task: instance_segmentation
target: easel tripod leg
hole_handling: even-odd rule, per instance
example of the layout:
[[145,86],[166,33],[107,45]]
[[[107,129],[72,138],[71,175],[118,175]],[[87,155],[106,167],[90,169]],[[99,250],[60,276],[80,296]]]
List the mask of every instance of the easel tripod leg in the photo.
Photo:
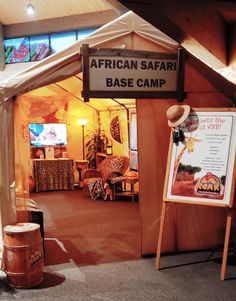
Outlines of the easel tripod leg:
[[160,223],[159,234],[157,247],[156,264],[156,268],[158,271],[160,264],[160,259],[162,243],[164,227],[165,218],[166,208],[167,205],[165,201],[164,200],[162,207],[161,218]]
[[226,265],[227,261],[228,249],[230,234],[231,225],[232,221],[232,209],[229,209],[228,213],[227,214],[226,228],[225,235],[224,247],[223,254],[222,264],[221,271],[221,280],[224,280],[225,278]]

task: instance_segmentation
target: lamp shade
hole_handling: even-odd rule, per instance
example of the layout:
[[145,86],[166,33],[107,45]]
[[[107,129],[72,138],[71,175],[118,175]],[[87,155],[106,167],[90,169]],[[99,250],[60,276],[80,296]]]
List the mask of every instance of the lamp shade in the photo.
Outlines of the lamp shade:
[[86,119],[78,119],[78,122],[80,125],[84,125],[85,126],[88,122],[90,120]]

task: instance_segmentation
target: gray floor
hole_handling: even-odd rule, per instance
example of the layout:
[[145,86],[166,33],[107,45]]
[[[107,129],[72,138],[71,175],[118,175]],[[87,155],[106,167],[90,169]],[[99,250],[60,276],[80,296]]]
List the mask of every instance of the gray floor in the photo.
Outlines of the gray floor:
[[221,258],[221,252],[215,251],[203,251],[190,253],[166,255],[161,257],[161,268],[158,272],[155,268],[155,257],[138,260],[115,263],[78,267],[72,262],[65,264],[50,266],[45,267],[43,283],[38,288],[30,289],[14,289],[9,287],[3,274],[1,274],[0,283],[0,300],[18,300],[33,301],[40,300],[44,301],[61,300],[65,301],[70,300],[92,300],[97,301],[102,300],[106,301],[119,300],[133,300],[137,301],[142,300],[215,300],[236,300],[236,261],[232,255],[228,257],[226,276],[225,282],[220,280]]

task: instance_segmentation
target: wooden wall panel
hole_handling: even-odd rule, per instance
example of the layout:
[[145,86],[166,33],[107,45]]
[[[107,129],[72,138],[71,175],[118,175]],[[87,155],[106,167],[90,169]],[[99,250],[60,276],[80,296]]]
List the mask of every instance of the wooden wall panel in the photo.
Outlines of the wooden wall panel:
[[[168,149],[170,130],[167,125],[166,112],[170,105],[176,104],[176,100],[163,100],[137,99],[137,106],[138,134],[140,193],[140,208],[142,224],[142,255],[155,253],[156,249],[160,219],[164,181]],[[162,252],[181,250],[193,250],[207,248],[218,245],[223,243],[225,223],[225,210],[221,208],[194,205],[174,204],[169,204],[167,211]],[[188,96],[184,103],[194,107],[228,107],[232,102],[222,94],[212,85],[190,66],[186,64],[186,81],[185,90]]]
[[196,1],[165,1],[161,0],[132,1],[120,0],[121,3],[134,12],[146,20],[157,28],[180,44],[184,42],[186,47],[191,46],[192,49],[203,57],[208,58],[208,63],[216,68],[224,68],[227,64],[227,25],[218,12],[215,4]]
[[[227,65],[227,53],[226,49],[227,33],[227,28],[226,24],[223,19],[217,11],[208,6],[203,4],[193,3],[186,5],[186,3],[180,3],[176,2],[174,3],[167,3],[162,7],[161,11],[171,19],[176,25],[180,27],[182,31],[188,34],[187,41],[191,36],[191,43],[195,39],[199,44],[194,45],[194,47],[201,47],[203,51],[213,54],[212,59],[218,60],[218,66],[223,67]],[[213,61],[208,63],[210,64],[214,62]]]
[[[165,113],[171,102],[160,100],[137,100],[137,112],[138,134],[139,168],[140,206],[142,225],[142,244],[143,254],[154,253],[157,239],[157,230],[159,226],[162,201],[162,196],[165,173],[166,156],[168,148],[170,129],[167,127]],[[170,251],[175,249],[174,234],[175,229],[173,222],[175,219],[175,210],[174,206],[170,206],[167,211],[167,221],[165,228],[163,247],[166,250]]]
[[[11,38],[28,35],[32,35],[45,33],[67,31],[95,27],[99,27],[113,20],[118,17],[117,13],[111,10],[105,10],[107,11],[94,12],[79,14],[75,14],[72,16],[56,17],[52,19],[52,14],[49,19],[42,19],[37,21],[25,22],[14,24],[4,25],[4,38]],[[44,6],[45,8],[48,6]]]

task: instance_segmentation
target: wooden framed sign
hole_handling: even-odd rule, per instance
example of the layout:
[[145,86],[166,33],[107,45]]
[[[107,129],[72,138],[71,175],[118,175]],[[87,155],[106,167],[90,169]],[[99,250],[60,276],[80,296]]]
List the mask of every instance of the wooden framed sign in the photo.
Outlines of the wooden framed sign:
[[236,110],[232,109],[213,109],[209,110],[205,109],[194,109],[181,126],[185,135],[185,139],[184,143],[174,144],[171,138],[165,183],[164,193],[163,197],[165,201],[222,206],[227,206],[232,207],[233,198],[232,195],[232,189],[234,189],[235,177],[235,160],[236,138]]
[[224,207],[228,208],[227,215],[223,256],[221,271],[221,280],[224,280],[226,268],[227,257],[235,194],[236,166],[236,108],[212,108],[208,109],[202,108],[200,109],[192,109],[188,117],[181,125],[185,138],[183,143],[173,144],[171,135],[170,140],[167,166],[163,196],[163,201],[157,249],[156,264],[157,270],[159,267],[166,208],[167,204],[173,202]]
[[87,102],[91,97],[100,98],[174,98],[180,101],[184,100],[184,54],[183,49],[179,49],[179,53],[159,53],[144,51],[139,51],[115,49],[101,49],[89,48],[88,44],[83,44],[81,50],[82,56],[83,78],[83,88],[82,95]]

